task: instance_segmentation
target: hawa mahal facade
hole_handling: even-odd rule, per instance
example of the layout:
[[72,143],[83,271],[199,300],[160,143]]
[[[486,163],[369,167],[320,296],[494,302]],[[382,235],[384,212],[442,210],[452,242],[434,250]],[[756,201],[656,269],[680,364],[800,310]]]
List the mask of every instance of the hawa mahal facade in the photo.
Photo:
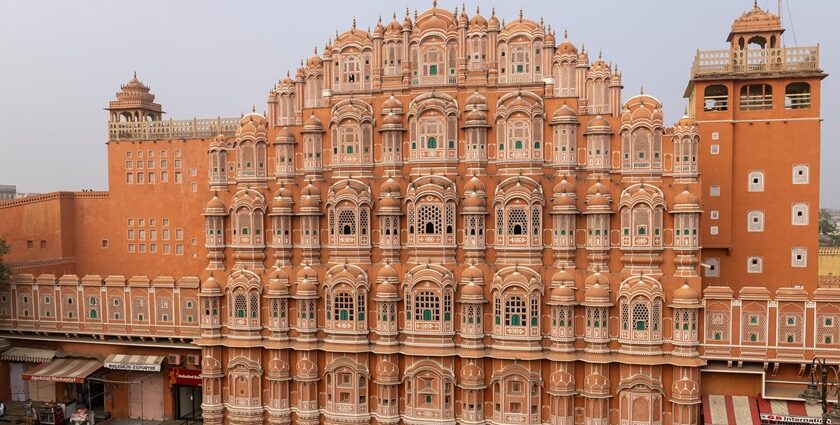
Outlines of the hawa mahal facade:
[[[686,91],[687,115],[667,127],[659,100],[643,92],[624,97],[620,70],[547,26],[519,15],[505,23],[495,16],[436,8],[362,30],[354,23],[269,90],[267,114],[250,113],[237,119],[167,120],[148,87],[134,77],[108,106],[109,192],[57,193],[0,203],[0,234],[12,245],[13,282],[0,288],[0,327],[9,346],[84,354],[164,355],[164,366],[200,375],[200,408],[204,423],[397,424],[698,424],[706,395],[744,395],[785,400],[805,386],[813,356],[840,360],[840,289],[816,285],[821,72],[816,47],[782,47],[780,17],[755,7],[734,21],[726,50],[697,52]],[[162,383],[162,416],[178,417],[179,407],[171,380]],[[119,400],[132,398],[114,386],[105,407],[132,416]]]

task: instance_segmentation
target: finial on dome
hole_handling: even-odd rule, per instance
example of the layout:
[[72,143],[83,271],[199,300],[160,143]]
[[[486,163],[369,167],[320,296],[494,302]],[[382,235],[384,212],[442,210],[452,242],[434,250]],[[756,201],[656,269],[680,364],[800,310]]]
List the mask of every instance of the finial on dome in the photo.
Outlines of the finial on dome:
[[644,89],[643,85],[641,86],[640,87],[640,95],[644,95]]
[[414,16],[415,22],[418,18],[418,12],[416,8],[415,8],[414,12]]
[[618,71],[618,66],[616,62],[614,65],[614,73],[616,73],[617,75]]
[[255,106],[256,105],[252,104],[252,113],[255,113]]
[[381,15],[379,15],[378,19],[377,23],[378,21],[378,24],[381,24],[382,23],[382,19]]
[[564,39],[568,39],[568,32],[567,28],[564,28]]
[[406,7],[406,17],[409,17],[410,13],[409,7]]
[[585,43],[581,43],[581,50],[584,54],[586,52],[585,45]]
[[754,8],[758,8],[758,5],[757,0],[754,0]]
[[684,109],[684,116],[686,116],[687,118],[688,114],[688,108],[687,105]]
[[435,8],[437,7],[437,2],[438,1],[434,0],[432,2],[432,7]]
[[396,15],[397,17],[395,10],[393,13],[393,20],[396,20]]
[[543,28],[545,28],[544,21],[544,19],[542,15],[540,18],[540,26]]
[[477,15],[480,14],[480,7],[478,4],[476,7],[476,13]]
[[522,21],[524,16],[523,9],[524,8],[520,7],[519,12],[519,20]]
[[355,30],[357,25],[356,24],[356,18],[354,17],[352,21],[352,29],[354,29]]
[[290,72],[291,71],[287,70],[286,75],[287,78],[291,77],[290,76]]
[[137,77],[136,69],[133,74],[133,78],[136,79]]
[[491,10],[491,16],[495,16],[495,7],[492,7]]
[[317,55],[318,53],[318,47],[316,44],[314,47],[314,54]]

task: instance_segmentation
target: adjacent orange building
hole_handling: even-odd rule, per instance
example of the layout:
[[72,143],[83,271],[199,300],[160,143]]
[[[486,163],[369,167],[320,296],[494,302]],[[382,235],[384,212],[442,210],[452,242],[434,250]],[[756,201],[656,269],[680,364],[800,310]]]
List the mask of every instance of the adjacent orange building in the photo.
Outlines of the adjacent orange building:
[[84,403],[117,415],[152,419],[201,417],[211,423],[643,424],[743,423],[798,397],[814,356],[840,360],[840,289],[817,286],[817,241],[821,78],[817,47],[782,48],[780,17],[755,7],[734,22],[726,51],[698,51],[687,90],[688,114],[666,128],[660,101],[644,92],[622,101],[621,73],[605,61],[522,15],[509,21],[435,8],[364,31],[354,25],[270,89],[267,114],[250,113],[237,119],[167,120],[148,87],[134,77],[108,106],[109,192],[57,193],[0,203],[0,235],[12,245],[13,283],[0,287],[0,326],[10,348],[2,354],[14,397]]

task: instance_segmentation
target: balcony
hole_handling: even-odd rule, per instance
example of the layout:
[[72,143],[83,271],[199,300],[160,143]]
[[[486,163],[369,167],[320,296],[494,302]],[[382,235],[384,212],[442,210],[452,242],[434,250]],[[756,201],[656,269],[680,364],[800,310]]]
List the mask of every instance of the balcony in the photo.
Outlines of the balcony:
[[822,72],[819,65],[819,46],[799,47],[764,49],[723,50],[697,51],[692,68],[692,78],[733,74],[746,75],[768,73]]
[[216,119],[203,119],[156,121],[120,122],[109,122],[109,140],[153,140],[176,139],[189,139],[212,138],[219,134],[229,137],[234,136],[239,124],[239,118],[218,118]]

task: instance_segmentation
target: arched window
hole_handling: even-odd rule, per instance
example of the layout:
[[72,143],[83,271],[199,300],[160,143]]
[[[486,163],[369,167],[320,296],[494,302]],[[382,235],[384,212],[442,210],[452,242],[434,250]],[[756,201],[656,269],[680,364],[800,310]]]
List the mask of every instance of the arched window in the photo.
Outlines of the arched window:
[[811,106],[811,93],[810,84],[803,82],[787,83],[785,90],[785,109],[809,109]]
[[741,111],[747,111],[768,110],[772,109],[772,100],[773,96],[772,91],[772,86],[765,84],[749,84],[741,87],[739,102]]
[[704,111],[710,112],[713,111],[727,111],[729,102],[728,97],[728,88],[723,85],[709,85],[704,90]]

